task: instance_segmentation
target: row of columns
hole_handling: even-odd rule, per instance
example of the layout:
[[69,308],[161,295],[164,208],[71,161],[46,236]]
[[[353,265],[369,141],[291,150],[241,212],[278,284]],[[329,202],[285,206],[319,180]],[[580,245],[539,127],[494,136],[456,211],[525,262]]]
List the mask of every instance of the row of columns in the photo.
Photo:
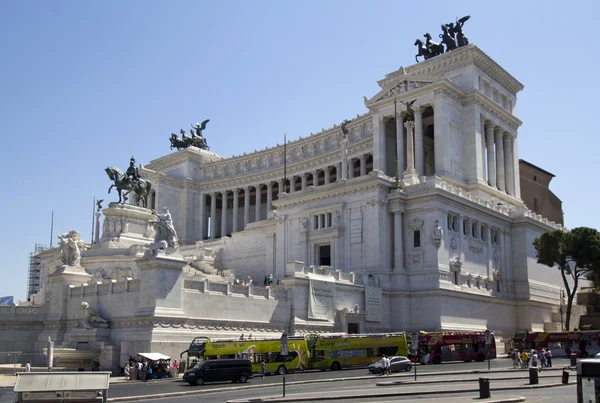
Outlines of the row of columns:
[[[211,240],[217,238],[217,229],[220,229],[220,236],[224,236],[228,233],[229,211],[227,202],[229,194],[233,193],[233,203],[231,216],[232,226],[232,232],[237,232],[243,228],[239,228],[239,197],[242,190],[244,195],[243,218],[243,224],[244,228],[251,222],[251,217],[250,194],[253,187],[255,191],[254,222],[264,219],[262,212],[262,190],[266,187],[266,215],[272,210],[273,194],[274,185],[276,184],[278,189],[277,198],[280,197],[284,188],[284,180],[281,179],[276,182],[271,181],[264,184],[255,185],[209,193],[211,199],[210,204],[210,226],[209,231]],[[291,175],[288,179],[285,187],[289,187],[289,192],[292,193],[306,190],[308,187],[308,176],[312,175],[313,188],[319,187],[318,180],[320,172],[324,171],[324,185],[337,182],[341,177],[339,173],[341,173],[342,163],[333,166],[329,166],[323,169],[318,169],[311,172],[298,175]],[[354,177],[354,166],[356,161],[360,161],[360,176],[367,175],[367,167],[368,155],[362,155],[358,157],[350,159],[348,163],[351,169],[348,170],[349,179]],[[217,196],[221,195],[221,211],[220,228],[217,228]],[[301,189],[295,190],[295,184],[299,176],[301,179]],[[335,179],[332,183],[332,173],[335,172]],[[206,234],[202,233],[202,239],[206,238]]]
[[486,122],[485,127],[485,132],[487,148],[487,174],[488,184],[493,187],[510,195],[516,196],[515,189],[516,182],[515,180],[514,139],[511,133],[504,131],[501,127],[490,122]]

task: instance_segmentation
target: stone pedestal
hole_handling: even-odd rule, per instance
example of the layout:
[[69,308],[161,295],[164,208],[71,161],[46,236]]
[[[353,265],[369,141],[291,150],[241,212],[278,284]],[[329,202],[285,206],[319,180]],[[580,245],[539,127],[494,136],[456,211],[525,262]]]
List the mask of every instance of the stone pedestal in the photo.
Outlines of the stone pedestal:
[[153,242],[155,233],[153,225],[148,222],[156,218],[149,209],[132,205],[114,203],[110,203],[108,208],[103,209],[104,221],[102,228],[102,236],[99,240],[100,244],[109,241],[117,242],[125,246],[129,246],[139,244],[147,244]]
[[139,303],[136,315],[141,316],[151,316],[184,317],[183,304],[183,270],[187,263],[179,256],[168,256],[160,255],[156,257],[143,258],[136,261],[140,271],[140,290]]

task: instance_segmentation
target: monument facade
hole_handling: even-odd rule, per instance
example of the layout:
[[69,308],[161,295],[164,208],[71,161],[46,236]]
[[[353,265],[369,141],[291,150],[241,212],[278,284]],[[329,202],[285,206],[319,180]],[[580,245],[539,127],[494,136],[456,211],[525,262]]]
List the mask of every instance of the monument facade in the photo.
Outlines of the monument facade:
[[[111,203],[103,211],[102,235],[95,244],[79,248],[80,256],[69,249],[69,270],[60,267],[55,248],[40,252],[42,289],[29,307],[0,307],[0,326],[15,348],[30,352],[52,338],[67,356],[85,348],[100,356],[103,366],[114,366],[132,353],[154,350],[177,358],[195,336],[237,337],[241,334],[258,336],[333,331],[385,332],[431,330],[492,330],[501,338],[509,338],[516,329],[555,330],[560,324],[560,290],[562,283],[559,272],[537,264],[532,241],[544,232],[562,227],[525,207],[520,192],[518,140],[521,121],[516,116],[517,95],[524,86],[461,33],[466,16],[460,23],[461,40],[421,62],[396,70],[377,82],[382,90],[363,101],[368,111],[333,127],[288,143],[225,159],[209,150],[204,137],[194,147],[173,136],[170,143],[179,149],[137,168],[138,179],[112,167],[105,169],[116,187],[125,190],[128,203]],[[458,35],[458,27],[445,26],[444,35]],[[205,128],[207,120],[196,128],[197,135]]]

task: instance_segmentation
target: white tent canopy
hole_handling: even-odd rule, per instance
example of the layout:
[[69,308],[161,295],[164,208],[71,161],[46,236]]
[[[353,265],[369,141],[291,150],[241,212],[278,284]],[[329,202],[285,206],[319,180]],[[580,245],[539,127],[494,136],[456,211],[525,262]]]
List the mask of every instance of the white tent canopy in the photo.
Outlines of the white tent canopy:
[[153,361],[161,360],[170,360],[170,357],[160,353],[138,353],[139,356],[146,358]]

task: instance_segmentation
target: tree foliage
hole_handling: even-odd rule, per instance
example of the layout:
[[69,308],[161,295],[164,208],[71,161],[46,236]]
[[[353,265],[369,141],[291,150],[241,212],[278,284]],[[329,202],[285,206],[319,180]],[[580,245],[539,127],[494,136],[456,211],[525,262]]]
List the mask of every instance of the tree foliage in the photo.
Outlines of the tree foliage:
[[567,296],[566,329],[570,329],[570,319],[573,303],[578,287],[580,278],[600,278],[600,234],[596,229],[585,227],[578,227],[569,232],[565,232],[561,230],[550,231],[543,234],[533,242],[536,249],[538,263],[551,267],[557,266],[561,274]]

